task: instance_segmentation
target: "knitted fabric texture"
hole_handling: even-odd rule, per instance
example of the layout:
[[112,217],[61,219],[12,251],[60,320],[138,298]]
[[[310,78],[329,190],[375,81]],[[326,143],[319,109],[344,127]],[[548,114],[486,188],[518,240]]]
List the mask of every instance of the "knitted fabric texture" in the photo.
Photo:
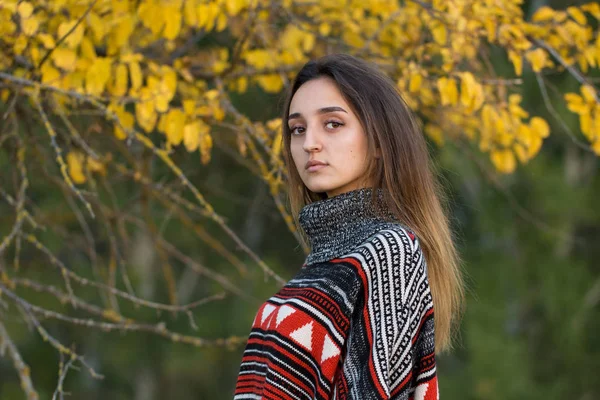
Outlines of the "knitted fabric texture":
[[[373,193],[371,188],[362,188],[308,204],[300,211],[299,220],[311,243],[311,251],[302,267],[290,281],[260,307],[254,319],[242,359],[233,399],[378,399],[439,400],[434,347],[434,315],[426,262],[417,237],[410,229],[393,220],[392,215],[384,210],[384,217],[379,216],[370,200]],[[383,201],[383,193],[380,189],[376,194],[377,201]]]

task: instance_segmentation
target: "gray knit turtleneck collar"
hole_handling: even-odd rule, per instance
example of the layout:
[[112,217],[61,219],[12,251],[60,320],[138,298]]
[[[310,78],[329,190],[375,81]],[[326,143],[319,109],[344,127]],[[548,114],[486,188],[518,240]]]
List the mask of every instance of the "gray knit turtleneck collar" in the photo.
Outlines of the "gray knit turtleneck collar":
[[[361,188],[308,204],[302,208],[299,214],[299,221],[310,241],[311,251],[304,264],[310,264],[327,261],[350,252],[372,235],[389,225],[397,225],[398,223],[391,213],[383,206],[385,217],[379,217],[371,200],[373,188]],[[384,189],[378,189],[376,198],[380,205],[384,204],[383,199]]]

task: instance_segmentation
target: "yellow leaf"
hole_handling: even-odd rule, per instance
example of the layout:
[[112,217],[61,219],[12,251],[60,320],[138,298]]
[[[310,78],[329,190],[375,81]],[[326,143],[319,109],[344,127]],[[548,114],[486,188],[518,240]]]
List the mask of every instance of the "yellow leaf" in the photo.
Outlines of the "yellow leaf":
[[42,56],[41,57],[40,49],[37,47],[30,47],[29,52],[30,52],[30,56],[33,63],[35,65],[39,64],[40,61]]
[[216,107],[212,107],[211,112],[214,118],[218,121],[222,121],[224,118],[225,114],[224,110],[217,106]]
[[72,21],[64,22],[59,25],[57,33],[58,33],[58,38],[66,38],[62,41],[70,48],[74,48],[78,46],[82,39],[84,34],[84,27],[82,23],[78,23],[75,19]]
[[118,96],[123,96],[127,93],[128,79],[128,74],[127,67],[123,64],[119,64],[115,69],[114,83],[111,91],[113,95]]
[[516,162],[514,154],[511,150],[505,149],[500,150],[493,150],[491,153],[491,160],[498,171],[506,174],[510,173],[514,171],[516,167]]
[[158,35],[164,27],[165,21],[164,12],[157,12],[158,5],[154,4],[151,2],[142,2],[138,8],[138,16],[146,28],[150,29],[153,35]]
[[262,87],[265,92],[272,93],[276,93],[280,91],[283,87],[283,83],[280,76],[277,74],[266,74],[268,75],[263,75],[256,78],[258,82],[258,84]]
[[594,16],[597,20],[600,20],[600,5],[596,2],[591,2],[593,3],[588,3],[581,6],[581,9],[588,12]]
[[128,16],[121,19],[116,28],[112,30],[109,42],[109,54],[114,54],[118,53],[121,48],[126,46],[129,42],[130,37],[134,31],[135,27],[135,22],[134,17]]
[[205,166],[209,161],[210,163],[210,158],[212,146],[212,138],[210,134],[206,131],[201,133],[200,150],[201,157],[201,161]]
[[584,14],[581,10],[576,7],[571,6],[567,8],[567,13],[577,22],[581,25],[586,25],[587,21],[587,20]]
[[72,181],[76,184],[81,184],[86,181],[86,177],[84,173],[83,168],[84,156],[79,152],[72,151],[67,154],[66,159],[70,177]]
[[[358,32],[354,32],[349,30],[345,30],[342,35],[344,41],[348,44],[356,48],[361,48],[365,45],[365,41],[362,36]],[[294,49],[287,49],[288,51],[292,51]]]
[[143,77],[142,72],[140,66],[138,62],[133,61],[129,63],[129,68],[131,83],[131,90],[133,91],[137,91],[142,85],[143,81]]
[[548,137],[550,130],[548,125],[547,122],[543,119],[539,117],[535,117],[531,118],[530,123],[531,130],[541,137],[544,138]]
[[95,13],[94,12],[90,12],[87,18],[87,22],[90,27],[93,33],[94,39],[97,43],[101,42],[106,35],[109,29],[107,25],[103,22],[102,18]]
[[515,73],[518,77],[522,75],[522,57],[517,53],[515,51],[509,50],[508,53],[509,58],[511,62],[512,62],[514,67]]
[[56,66],[66,71],[71,71],[75,70],[76,64],[76,54],[72,49],[62,48],[57,48],[53,50],[51,56],[53,61]]
[[161,11],[164,15],[165,27],[163,31],[163,37],[170,40],[174,40],[179,34],[181,27],[182,19],[182,15],[179,2],[168,6],[163,6]]
[[456,83],[453,78],[442,77],[438,79],[437,86],[440,93],[442,105],[455,105],[458,100],[458,92]]
[[331,25],[325,22],[324,22],[319,25],[319,32],[321,36],[327,36],[330,34],[331,30]]
[[195,121],[185,125],[183,132],[183,141],[187,151],[190,152],[194,151],[198,148],[200,140],[200,134],[201,126],[199,121]]
[[76,71],[71,73],[64,75],[62,82],[60,86],[66,89],[70,89],[78,92],[83,93],[84,84],[85,76],[83,72]]
[[476,89],[475,88],[476,83],[473,76],[470,72],[466,72],[461,74],[461,90],[460,88],[461,96],[461,102],[464,107],[469,107],[471,100],[474,95]]
[[153,101],[158,112],[166,112],[168,108],[170,100],[172,96],[166,82],[162,79],[158,79],[157,77],[153,76],[149,76],[147,79],[147,85],[151,92]]
[[590,110],[589,105],[585,104],[583,98],[577,94],[573,93],[565,93],[564,98],[567,103],[567,108],[571,111],[575,113],[580,114],[588,113]]
[[511,131],[505,130],[503,131],[498,131],[495,139],[497,143],[503,146],[507,147],[514,143],[515,139],[515,138]]
[[22,35],[21,35],[17,37],[13,46],[13,50],[15,54],[20,55],[22,55],[25,50],[26,49],[29,42],[29,40],[26,36]]
[[594,152],[598,155],[600,155],[600,137],[593,142],[593,143],[591,147]]
[[599,58],[597,49],[594,47],[588,47],[584,50],[583,54],[588,64],[592,67],[596,67],[597,63],[596,60]]
[[33,7],[30,2],[24,1],[19,3],[17,7],[17,11],[19,14],[21,18],[28,18],[32,15],[33,9]]
[[488,42],[493,42],[496,38],[496,36],[497,24],[495,20],[491,18],[486,18],[484,21],[484,25],[486,29]]
[[189,1],[184,1],[183,6],[183,12],[184,22],[189,26],[196,26],[198,20],[195,5],[196,7],[195,2]]
[[473,95],[471,103],[467,111],[471,113],[474,111],[478,110],[483,104],[485,100],[485,94],[483,88],[481,84],[476,83],[474,87],[474,95]]
[[230,16],[236,16],[246,5],[246,1],[242,0],[226,0],[225,3],[226,8],[227,12]]
[[541,48],[537,48],[537,49],[530,51],[525,54],[526,59],[528,60],[531,65],[534,72],[540,72],[546,64],[548,60],[547,57],[547,53]]
[[113,104],[108,108],[113,111],[118,119],[118,124],[116,121],[114,124],[114,134],[116,138],[120,140],[123,140],[128,136],[124,129],[132,129],[135,121],[133,115],[125,111],[124,107],[120,105]]
[[79,71],[87,71],[92,64],[93,63],[93,59],[89,59],[80,57],[76,59],[76,70]]
[[93,44],[89,38],[88,37],[84,37],[81,42],[80,49],[80,53],[83,58],[91,60],[95,59],[97,55]]
[[272,156],[274,157],[278,157],[281,153],[282,146],[283,144],[281,131],[279,130],[275,136],[273,140],[271,148]]
[[313,50],[315,42],[315,37],[313,34],[309,33],[305,33],[303,36],[302,43],[302,50],[307,53]]
[[267,50],[263,49],[258,49],[254,50],[251,50],[245,53],[245,59],[248,64],[258,69],[263,69],[272,66],[273,58],[268,52]]
[[493,128],[494,126],[494,122],[497,117],[497,115],[493,109],[489,104],[487,104],[482,108],[481,115],[484,130],[489,130]]
[[594,119],[593,117],[594,123],[594,128],[593,126],[594,135],[598,138],[600,138],[600,104],[596,104],[594,108]]
[[161,132],[164,133],[165,133],[167,124],[167,115],[169,114],[164,113],[160,115],[158,123],[156,129]]
[[199,28],[203,28],[208,22],[211,17],[210,14],[210,4],[200,4],[196,7],[197,25]]
[[519,161],[524,164],[528,161],[529,157],[528,158],[528,153],[524,146],[520,143],[516,143],[513,147],[513,149]]
[[135,106],[135,113],[138,124],[147,132],[151,132],[153,130],[158,118],[157,114],[155,110],[152,92],[146,87],[140,88],[140,101],[137,102]]
[[40,33],[37,37],[38,39],[46,49],[51,49],[55,47],[55,42],[52,36],[46,33]]
[[528,125],[524,124],[520,124],[518,127],[517,141],[523,144],[524,146],[529,147],[531,144],[533,135],[532,134],[532,130]]
[[555,11],[551,8],[547,6],[543,6],[536,10],[536,11],[532,17],[532,21],[534,22],[538,22],[545,21],[552,19],[554,17]]
[[589,113],[584,113],[586,114],[580,114],[580,128],[582,132],[586,137],[590,139],[593,137],[592,130],[592,119]]
[[131,3],[127,0],[112,0],[111,3],[111,10],[113,14],[115,17],[119,17],[129,12],[129,3]]
[[541,148],[542,144],[542,138],[537,136],[532,136],[530,145],[528,149],[528,157],[531,158],[537,154]]
[[413,93],[419,91],[420,88],[422,83],[422,76],[417,72],[415,72],[411,74],[409,84],[409,91]]
[[179,109],[171,109],[168,113],[166,119],[165,134],[166,134],[168,143],[176,146],[180,144],[183,138],[185,122],[186,117],[184,113]]
[[596,102],[596,94],[595,90],[592,86],[588,85],[582,85],[580,89],[584,99],[588,104],[592,104]]
[[87,167],[89,171],[94,173],[98,173],[104,176],[106,175],[106,166],[102,162],[95,160],[91,157],[87,156]]
[[56,85],[59,81],[61,77],[60,72],[56,69],[49,63],[44,63],[41,68],[42,77],[41,79],[42,83],[52,85]]
[[191,99],[185,99],[187,100],[183,100],[182,104],[183,108],[184,111],[187,116],[194,116],[196,108],[196,101]]
[[85,84],[86,93],[97,96],[101,95],[104,91],[107,83],[110,77],[112,58],[96,58],[86,73]]
[[443,131],[442,130],[439,126],[431,124],[427,124],[424,129],[424,131],[438,146],[442,146],[444,143]]
[[170,66],[162,65],[161,70],[163,81],[167,90],[167,96],[170,101],[175,94],[177,86],[177,76],[176,71],[169,67]]
[[268,120],[266,124],[267,128],[271,130],[276,132],[280,131],[282,126],[282,122],[281,118],[276,118],[274,119]]
[[223,31],[226,27],[228,22],[226,14],[222,13],[217,17],[217,23],[216,28],[215,28],[217,32],[219,32]]
[[521,95],[515,93],[510,95],[509,96],[509,102],[508,111],[512,117],[520,119],[526,118],[530,115],[519,105],[522,99]]
[[447,32],[446,28],[444,24],[439,22],[434,24],[434,25],[431,29],[432,34],[435,41],[437,43],[440,45],[446,45],[447,39]]
[[23,33],[27,36],[33,36],[37,31],[39,27],[39,22],[38,18],[34,15],[25,18],[21,18],[21,26]]
[[210,107],[206,106],[199,106],[196,110],[196,114],[201,116],[204,117],[211,116],[212,114],[212,110]]
[[248,82],[248,78],[244,76],[245,77],[242,77],[238,78],[236,82],[237,90],[240,93],[245,93],[247,90]]

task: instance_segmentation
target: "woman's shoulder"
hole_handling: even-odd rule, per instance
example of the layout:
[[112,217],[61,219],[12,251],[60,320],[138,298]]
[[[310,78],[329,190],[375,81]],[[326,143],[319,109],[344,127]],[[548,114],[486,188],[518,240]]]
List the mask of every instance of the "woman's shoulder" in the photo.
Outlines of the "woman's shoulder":
[[375,233],[374,233],[361,243],[359,247],[370,246],[375,246],[379,248],[383,247],[393,252],[395,251],[414,252],[419,250],[419,241],[415,231],[401,223],[394,222],[390,223],[384,223],[379,226]]
[[411,263],[412,260],[420,256],[421,252],[417,236],[414,231],[405,225],[395,222],[385,222],[380,224],[363,240],[350,251],[340,258],[351,257],[363,264],[363,268],[371,269],[368,266],[377,266],[381,267],[390,264],[397,264]]

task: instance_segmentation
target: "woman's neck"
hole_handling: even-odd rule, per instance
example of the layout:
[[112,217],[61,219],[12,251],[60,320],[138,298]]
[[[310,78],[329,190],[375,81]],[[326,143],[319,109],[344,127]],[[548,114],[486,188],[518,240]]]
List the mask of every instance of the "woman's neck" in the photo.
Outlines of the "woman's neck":
[[351,251],[370,236],[378,231],[387,223],[399,223],[384,205],[384,189],[377,189],[375,199],[384,216],[377,212],[377,207],[371,202],[374,188],[361,188],[342,193],[335,196],[313,202],[303,207],[299,214],[299,221],[310,241],[311,251],[306,260],[305,264],[310,264],[327,261],[338,257]]

